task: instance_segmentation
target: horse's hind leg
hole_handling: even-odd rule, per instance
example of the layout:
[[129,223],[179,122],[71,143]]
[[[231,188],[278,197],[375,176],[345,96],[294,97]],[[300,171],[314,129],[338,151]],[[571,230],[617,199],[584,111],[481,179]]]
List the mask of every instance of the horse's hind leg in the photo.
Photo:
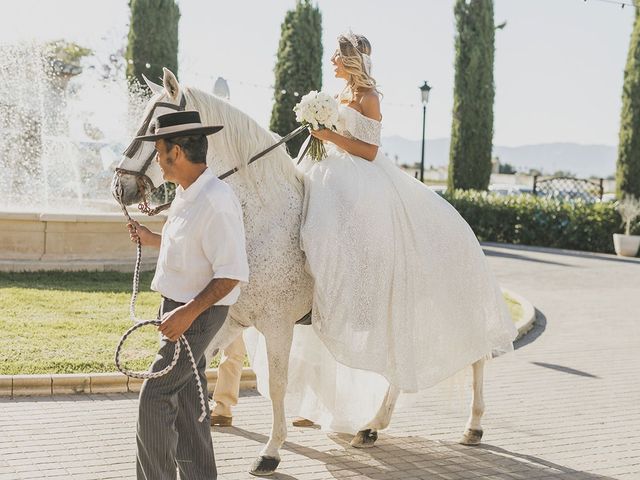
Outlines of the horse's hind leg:
[[219,349],[224,349],[234,341],[241,334],[245,327],[242,326],[232,318],[228,317],[205,350],[205,356],[208,364],[209,364]]
[[485,360],[481,359],[472,364],[473,372],[473,387],[470,417],[463,436],[460,443],[464,445],[476,445],[480,444],[483,434],[483,430],[481,424],[481,419],[484,413],[485,409],[483,394],[483,377]]
[[390,385],[384,398],[383,402],[375,416],[364,428],[357,433],[350,443],[354,448],[369,448],[373,446],[378,436],[377,431],[388,427],[400,392],[396,387]]
[[280,462],[279,450],[286,438],[287,430],[285,419],[284,399],[287,387],[289,358],[293,333],[293,324],[289,331],[284,332],[278,331],[271,334],[265,335],[269,368],[269,391],[272,404],[272,428],[269,440],[251,467],[250,473],[254,475],[270,475],[275,471]]

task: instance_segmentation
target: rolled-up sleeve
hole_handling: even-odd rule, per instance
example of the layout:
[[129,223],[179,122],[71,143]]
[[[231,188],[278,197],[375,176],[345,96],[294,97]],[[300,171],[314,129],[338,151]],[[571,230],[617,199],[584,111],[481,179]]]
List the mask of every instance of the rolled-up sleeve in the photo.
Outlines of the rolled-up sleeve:
[[227,211],[221,211],[212,215],[203,233],[202,240],[202,248],[213,269],[213,278],[224,278],[233,279],[247,284],[249,278],[249,269],[246,250],[245,232],[241,212]]

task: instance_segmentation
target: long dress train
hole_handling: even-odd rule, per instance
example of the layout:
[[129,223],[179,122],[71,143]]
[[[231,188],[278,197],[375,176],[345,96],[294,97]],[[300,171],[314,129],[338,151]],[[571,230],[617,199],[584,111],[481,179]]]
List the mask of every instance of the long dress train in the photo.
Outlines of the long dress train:
[[[295,330],[286,403],[287,413],[304,416],[334,431],[355,432],[376,414],[389,382],[407,393],[431,387],[481,358],[510,351],[517,332],[478,242],[470,227],[451,205],[430,189],[395,166],[380,149],[374,161],[370,162],[329,144],[327,158],[318,163],[306,158],[301,165],[304,173],[305,203],[301,242],[314,283],[312,327],[298,325]],[[380,146],[380,123],[343,104],[340,108],[339,134]],[[264,394],[268,391],[267,372],[264,350],[255,337],[247,339],[253,367],[258,376],[259,390]]]

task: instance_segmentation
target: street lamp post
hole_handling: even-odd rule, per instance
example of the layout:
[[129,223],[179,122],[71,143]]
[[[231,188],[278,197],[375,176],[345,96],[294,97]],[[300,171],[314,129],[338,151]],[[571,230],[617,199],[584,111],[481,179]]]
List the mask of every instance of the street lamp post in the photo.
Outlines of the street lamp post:
[[422,148],[420,168],[420,181],[424,183],[424,169],[425,147],[425,139],[426,117],[426,108],[428,101],[431,88],[425,80],[423,85],[419,87],[421,94],[421,99],[423,107],[423,117],[422,140]]

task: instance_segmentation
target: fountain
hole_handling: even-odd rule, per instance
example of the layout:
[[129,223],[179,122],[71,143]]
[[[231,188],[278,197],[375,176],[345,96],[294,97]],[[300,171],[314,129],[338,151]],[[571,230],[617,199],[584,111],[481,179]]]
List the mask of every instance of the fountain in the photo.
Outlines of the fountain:
[[[135,246],[129,241],[122,213],[110,194],[110,184],[114,168],[139,119],[145,100],[140,91],[131,91],[124,77],[123,68],[112,68],[90,62],[89,51],[65,42],[53,42],[45,45],[34,43],[0,47],[0,193],[0,271],[64,269],[69,270],[130,269],[135,258]],[[164,217],[142,220],[153,229],[160,230]],[[155,264],[155,257],[145,250],[144,267],[149,268]],[[112,55],[109,62],[116,66],[122,60],[121,56]]]

